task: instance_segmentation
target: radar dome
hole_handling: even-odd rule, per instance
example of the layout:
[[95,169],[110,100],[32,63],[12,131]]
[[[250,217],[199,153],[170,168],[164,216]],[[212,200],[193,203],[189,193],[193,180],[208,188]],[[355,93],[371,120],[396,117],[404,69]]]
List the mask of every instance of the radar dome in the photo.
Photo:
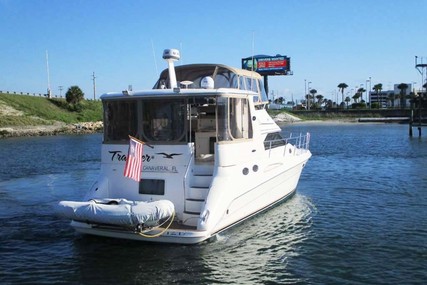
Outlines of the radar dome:
[[205,76],[207,77],[203,77],[201,81],[201,88],[206,89],[213,89],[214,87],[214,80],[209,76]]

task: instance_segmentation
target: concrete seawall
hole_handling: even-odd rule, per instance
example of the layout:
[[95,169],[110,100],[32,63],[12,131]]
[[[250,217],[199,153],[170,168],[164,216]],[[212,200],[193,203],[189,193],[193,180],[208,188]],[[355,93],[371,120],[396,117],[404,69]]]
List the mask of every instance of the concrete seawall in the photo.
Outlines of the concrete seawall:
[[384,117],[382,118],[360,118],[359,117],[358,122],[365,123],[375,122],[379,122],[388,123],[386,122],[395,123],[409,123],[410,119],[409,117]]

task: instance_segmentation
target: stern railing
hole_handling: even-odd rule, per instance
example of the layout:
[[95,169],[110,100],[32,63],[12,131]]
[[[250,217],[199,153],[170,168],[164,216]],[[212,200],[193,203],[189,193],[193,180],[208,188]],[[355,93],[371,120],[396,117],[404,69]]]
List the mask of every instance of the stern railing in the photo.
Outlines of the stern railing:
[[288,133],[284,134],[282,132],[282,138],[278,139],[270,140],[264,142],[265,149],[269,151],[271,155],[271,153],[272,149],[284,146],[286,150],[286,145],[290,144],[294,146],[297,150],[292,154],[296,155],[304,153],[308,151],[309,150],[310,138],[310,133],[307,132],[306,134],[299,133],[299,134]]

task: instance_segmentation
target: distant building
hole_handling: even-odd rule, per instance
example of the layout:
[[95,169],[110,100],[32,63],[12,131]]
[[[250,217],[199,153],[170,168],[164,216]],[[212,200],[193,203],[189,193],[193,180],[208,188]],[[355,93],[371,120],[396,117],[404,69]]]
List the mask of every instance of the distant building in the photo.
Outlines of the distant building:
[[390,93],[394,91],[382,91],[378,92],[372,91],[370,93],[370,102],[371,106],[374,104],[378,103],[381,109],[382,108],[387,108],[387,101]]
[[371,91],[369,93],[370,98],[369,102],[372,104],[377,103],[379,104],[380,108],[390,108],[405,107],[409,106],[409,96],[412,91],[412,84],[407,83],[408,87],[405,91],[404,98],[403,100],[399,97],[401,92],[399,88],[396,87],[400,84],[394,84],[394,90],[387,90],[379,92]]

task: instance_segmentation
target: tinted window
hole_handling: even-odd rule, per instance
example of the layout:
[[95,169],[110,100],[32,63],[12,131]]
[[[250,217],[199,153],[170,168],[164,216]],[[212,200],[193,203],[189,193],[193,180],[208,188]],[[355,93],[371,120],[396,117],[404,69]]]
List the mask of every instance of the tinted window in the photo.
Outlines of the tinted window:
[[177,99],[167,100],[164,99],[160,100],[143,101],[142,104],[143,124],[142,133],[144,140],[151,141],[179,141],[185,138],[185,134],[186,110],[187,106],[184,99]]
[[264,142],[264,146],[266,150],[272,148],[278,147],[281,146],[286,145],[286,140],[281,137],[280,133],[269,133],[265,139]]
[[165,182],[164,180],[150,179],[144,179],[140,181],[139,186],[139,194],[159,195],[164,195],[165,191]]
[[104,131],[104,142],[117,141],[126,141],[129,139],[129,135],[135,136],[137,132],[137,102],[134,100],[128,100],[124,101],[123,100],[119,101],[108,101],[104,103],[104,124],[105,122]]

